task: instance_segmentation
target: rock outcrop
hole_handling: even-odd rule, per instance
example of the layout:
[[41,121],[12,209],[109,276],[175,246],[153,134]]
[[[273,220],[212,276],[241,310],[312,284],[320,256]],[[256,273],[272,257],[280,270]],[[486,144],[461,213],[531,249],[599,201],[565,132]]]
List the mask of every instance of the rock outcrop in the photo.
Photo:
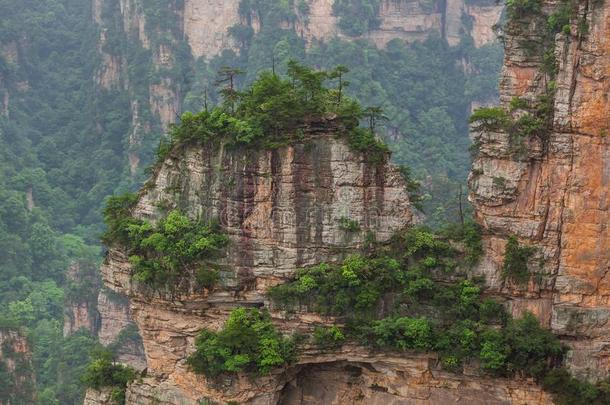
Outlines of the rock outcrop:
[[66,273],[66,278],[71,286],[65,303],[63,332],[64,336],[70,335],[81,329],[83,329],[95,335],[97,333],[99,325],[99,315],[97,309],[97,293],[100,287],[100,282],[96,264],[88,262],[74,262],[68,269]]
[[[461,376],[441,371],[437,358],[431,354],[405,354],[401,356],[372,351],[368,348],[344,346],[338,353],[305,346],[296,365],[256,378],[244,376],[227,377],[220,381],[211,381],[188,370],[186,359],[194,350],[194,339],[202,328],[220,330],[231,310],[238,306],[269,307],[265,294],[269,287],[290,280],[297,268],[326,261],[335,261],[361,246],[367,233],[374,233],[379,241],[386,240],[396,231],[415,222],[403,179],[396,167],[386,162],[372,164],[363,153],[354,152],[338,133],[337,122],[323,121],[310,124],[304,133],[304,141],[272,150],[250,150],[222,145],[185,146],[174,149],[156,171],[141,193],[133,215],[154,222],[167,210],[177,208],[194,217],[217,218],[231,240],[227,255],[222,261],[221,285],[211,291],[192,289],[167,294],[148,290],[131,279],[131,264],[120,247],[111,248],[102,269],[105,285],[115,291],[129,296],[134,319],[143,337],[148,369],[145,377],[130,384],[126,394],[127,404],[197,404],[203,401],[214,403],[289,404],[407,403],[550,404],[550,398],[531,382],[488,378],[477,375],[476,367]],[[298,331],[308,336],[316,325],[327,324],[330,320],[315,314],[299,312],[290,315],[273,310],[271,316],[277,328],[286,334]],[[349,235],[341,226],[341,217],[359,221],[361,232]],[[99,398],[93,393],[87,397]]]
[[91,389],[87,389],[83,404],[84,405],[112,405],[116,402],[112,400],[111,395],[111,388],[102,388],[99,390]]
[[[535,139],[528,142],[526,156],[516,158],[510,148],[509,135],[504,132],[479,134],[480,152],[474,163],[470,179],[471,197],[478,221],[484,226],[486,255],[480,268],[492,290],[507,298],[515,315],[527,310],[534,313],[571,347],[568,364],[576,375],[594,380],[607,376],[610,369],[610,228],[610,142],[607,135],[610,130],[608,93],[610,86],[610,3],[581,1],[578,5],[578,14],[572,19],[571,34],[559,33],[555,39],[555,53],[559,72],[554,80],[553,124],[546,144]],[[528,51],[528,43],[540,40],[540,25],[534,21],[519,31],[511,30],[507,33],[505,62],[501,83],[501,101],[506,107],[515,96],[533,102],[548,89],[549,75],[542,72],[543,59],[539,53]],[[506,241],[513,234],[522,242],[538,248],[531,267],[537,274],[527,286],[518,286],[503,280],[502,271]],[[554,9],[555,1],[544,4],[548,13]]]
[[99,275],[99,267],[96,263],[84,260],[72,263],[65,274],[69,284],[65,305],[63,335],[67,336],[75,333],[80,330],[86,330],[92,335],[98,337],[100,343],[105,346],[114,348],[119,362],[129,365],[138,371],[146,368],[146,364],[142,344],[130,312],[129,301],[126,296],[119,295],[107,289],[101,288],[101,281]]

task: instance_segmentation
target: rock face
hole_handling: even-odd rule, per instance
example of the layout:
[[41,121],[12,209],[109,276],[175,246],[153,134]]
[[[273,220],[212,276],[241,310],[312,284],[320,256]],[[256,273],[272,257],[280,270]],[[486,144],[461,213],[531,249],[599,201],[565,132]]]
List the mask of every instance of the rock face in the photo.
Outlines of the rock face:
[[[494,41],[496,36],[491,35],[491,27],[499,21],[503,6],[499,5],[466,7],[463,0],[433,1],[403,0],[382,0],[380,4],[379,15],[380,27],[363,36],[382,48],[394,38],[410,42],[426,39],[431,33],[445,36],[451,45],[457,45],[464,34],[468,30],[463,21],[464,16],[473,19],[474,23],[471,32],[477,46]],[[240,23],[239,0],[222,1],[214,0],[184,0],[184,33],[195,57],[211,58],[225,49],[235,48],[235,43],[227,31],[228,27]],[[299,15],[299,19],[294,24],[297,31],[309,42],[317,40],[327,40],[335,36],[342,35],[337,23],[337,17],[333,13],[333,0],[306,0],[310,10],[306,16]],[[255,19],[253,29],[258,30]]]
[[[340,352],[323,352],[311,347],[304,348],[296,365],[260,378],[228,377],[221,382],[213,382],[188,371],[185,360],[194,349],[194,339],[202,328],[220,329],[235,306],[269,306],[264,294],[269,287],[288,280],[298,267],[339,259],[352,250],[361,246],[367,233],[374,233],[378,240],[387,240],[393,232],[413,223],[414,219],[404,181],[396,167],[386,162],[372,163],[361,153],[354,152],[338,134],[341,128],[334,120],[309,123],[302,142],[272,150],[249,150],[221,145],[186,146],[174,150],[157,170],[140,195],[133,215],[155,222],[168,209],[178,208],[190,215],[218,219],[231,240],[222,275],[221,285],[211,291],[190,289],[172,294],[152,293],[131,280],[129,260],[119,246],[110,250],[102,269],[105,284],[115,291],[129,295],[134,319],[143,337],[148,369],[145,377],[131,384],[126,392],[127,404],[197,404],[204,400],[213,403],[288,404],[349,404],[353,403],[374,404],[466,403],[485,404],[549,404],[550,400],[539,388],[527,381],[492,380],[472,374],[459,376],[441,372],[434,355],[409,354],[399,357],[345,345]],[[297,331],[312,334],[314,326],[330,321],[315,314],[298,312],[289,316],[272,310],[272,318],[278,329],[287,334]],[[341,217],[359,221],[361,231],[355,234],[347,233],[340,225]]]
[[102,345],[116,347],[117,360],[138,370],[146,369],[143,347],[131,315],[128,299],[107,289],[102,289],[99,274],[99,266],[95,263],[83,260],[72,264],[66,272],[66,276],[70,286],[65,302],[63,335],[67,336],[83,329],[98,337],[99,341]]
[[128,298],[124,296],[107,289],[101,289],[97,298],[97,304],[100,322],[97,334],[100,343],[105,346],[116,347],[117,360],[121,363],[128,365],[133,368],[140,371],[146,369],[146,360],[143,345],[132,316]]
[[[480,268],[491,288],[508,299],[515,314],[528,310],[533,312],[571,347],[568,364],[576,375],[593,379],[605,377],[610,369],[610,281],[608,274],[610,266],[610,143],[607,134],[610,129],[608,92],[610,87],[610,2],[579,2],[578,20],[587,22],[588,33],[578,34],[577,21],[572,21],[572,35],[558,34],[555,40],[555,53],[558,64],[552,128],[547,146],[534,140],[527,145],[527,156],[518,159],[511,155],[507,133],[479,133],[481,147],[470,178],[471,196],[477,218],[486,231],[485,242],[487,253]],[[501,100],[505,106],[516,96],[532,101],[543,92],[548,78],[541,70],[542,58],[526,50],[527,41],[539,40],[536,25],[534,21],[528,28],[507,34],[505,63],[501,83]],[[504,281],[501,275],[506,240],[511,235],[516,235],[522,242],[537,247],[536,259],[542,259],[537,276],[526,286],[517,286]],[[545,6],[550,13],[555,4],[549,1]]]
[[97,292],[100,287],[99,276],[94,263],[82,262],[74,262],[68,269],[65,276],[74,287],[71,291],[75,291],[67,297],[65,305],[63,334],[66,336],[70,335],[81,329],[86,330],[96,335],[99,325],[99,315],[97,309]]
[[111,388],[103,388],[99,390],[87,389],[83,404],[84,405],[112,405],[116,402],[111,399]]
[[230,49],[235,46],[234,42],[228,32],[228,28],[240,22],[238,11],[240,0],[185,0],[184,5],[184,32],[193,54],[196,58],[201,57],[210,57],[218,54],[224,49]]
[[35,391],[36,382],[34,372],[32,366],[31,351],[26,337],[18,331],[10,328],[0,327],[0,376],[1,384],[0,388],[3,395],[0,399],[0,405],[9,405],[30,404],[36,402]]

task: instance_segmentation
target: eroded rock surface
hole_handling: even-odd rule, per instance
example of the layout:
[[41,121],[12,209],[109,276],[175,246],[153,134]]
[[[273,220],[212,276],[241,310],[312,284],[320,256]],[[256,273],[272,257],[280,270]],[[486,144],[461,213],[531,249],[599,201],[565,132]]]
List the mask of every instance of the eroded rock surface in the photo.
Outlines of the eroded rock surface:
[[[111,249],[102,270],[105,284],[116,291],[129,295],[134,319],[143,337],[148,367],[146,377],[131,384],[127,392],[127,404],[197,404],[199,400],[213,403],[286,404],[324,403],[335,404],[420,404],[429,403],[522,404],[550,404],[549,397],[531,382],[485,378],[470,370],[464,376],[442,372],[435,355],[374,353],[369,348],[345,346],[338,352],[323,352],[313,347],[304,347],[297,364],[262,377],[229,376],[219,380],[209,380],[188,370],[185,359],[193,352],[195,337],[202,328],[219,330],[235,306],[268,306],[265,294],[268,287],[289,280],[298,267],[340,259],[348,252],[360,247],[366,234],[372,231],[379,240],[386,240],[396,231],[415,222],[404,181],[396,168],[387,162],[372,163],[361,153],[355,153],[339,135],[341,128],[334,120],[311,123],[306,129],[303,142],[273,150],[256,151],[218,145],[190,146],[175,149],[157,170],[140,195],[133,215],[155,222],[170,209],[178,208],[194,217],[218,218],[231,240],[224,266],[221,285],[211,291],[190,288],[170,294],[149,291],[131,280],[128,257],[119,247]],[[272,320],[285,335],[297,331],[309,336],[316,325],[333,322],[316,314],[299,312],[290,315],[272,310]],[[341,217],[359,221],[361,232],[351,234],[340,227]]]
[[66,299],[64,314],[64,321],[63,332],[64,336],[70,335],[81,329],[85,330],[95,335],[97,333],[99,325],[99,314],[97,310],[97,292],[100,287],[100,282],[95,263],[83,262],[74,262],[69,267],[66,273],[66,277],[72,285],[72,288]]
[[[476,217],[486,230],[485,243],[487,252],[480,269],[493,289],[510,300],[515,315],[529,309],[571,346],[569,365],[577,375],[596,379],[606,376],[610,368],[610,323],[610,280],[607,276],[610,269],[610,145],[608,135],[610,106],[607,95],[610,89],[610,2],[579,2],[578,19],[586,21],[589,28],[586,34],[579,35],[575,20],[571,26],[572,35],[558,34],[555,43],[555,52],[558,63],[553,125],[547,145],[537,141],[528,142],[526,157],[516,158],[510,151],[508,133],[485,133],[480,137],[481,151],[474,163],[470,180],[472,201],[475,205]],[[541,72],[542,57],[526,49],[527,41],[538,41],[540,28],[533,24],[518,33],[509,33],[501,85],[501,100],[506,107],[514,96],[533,101],[543,92],[549,78]],[[511,235],[516,235],[523,243],[535,245],[539,249],[534,261],[543,261],[539,269],[537,263],[529,266],[539,274],[525,288],[505,282],[501,274],[506,240]],[[545,6],[550,10],[555,6],[549,1]]]

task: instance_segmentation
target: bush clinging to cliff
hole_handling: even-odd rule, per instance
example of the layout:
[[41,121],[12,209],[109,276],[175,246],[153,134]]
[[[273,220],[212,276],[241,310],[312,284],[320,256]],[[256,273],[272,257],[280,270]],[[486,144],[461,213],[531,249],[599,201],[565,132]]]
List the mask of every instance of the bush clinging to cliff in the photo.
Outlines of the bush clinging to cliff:
[[125,391],[128,383],[135,379],[136,375],[135,371],[131,368],[115,362],[112,353],[106,350],[99,350],[93,354],[93,358],[82,378],[83,381],[87,386],[98,390],[105,387],[111,387],[111,398],[115,404],[125,404]]
[[218,257],[222,250],[228,243],[228,237],[222,232],[217,224],[205,223],[201,220],[194,221],[177,211],[172,211],[155,225],[131,216],[131,209],[135,201],[135,196],[130,194],[111,198],[104,212],[108,230],[102,240],[109,246],[120,244],[128,253],[133,273],[134,279],[156,289],[167,287],[174,288],[180,281],[189,277],[196,279],[200,287],[210,288],[216,281],[218,277],[217,271],[210,260]]
[[529,261],[535,253],[536,249],[531,246],[521,246],[515,236],[509,237],[506,247],[503,268],[503,276],[521,284],[526,283],[529,281],[531,275],[528,266]]
[[276,329],[272,323],[268,312],[255,309],[238,308],[231,313],[222,330],[215,332],[208,330],[201,331],[196,341],[196,351],[188,358],[187,363],[193,371],[213,378],[223,373],[234,373],[243,372],[265,374],[269,373],[272,369],[290,364],[296,360],[296,343],[294,338],[285,338]]
[[205,280],[207,284],[200,286],[208,288],[212,286],[217,278],[216,271],[208,259],[217,257],[228,242],[228,237],[222,233],[217,225],[204,223],[200,220],[194,221],[177,211],[172,211],[155,226],[143,221],[139,224],[132,224],[128,227],[130,260],[133,267],[134,278],[156,288],[167,286],[173,286],[182,278],[188,275],[190,271],[194,272],[199,280]]
[[[360,254],[348,256],[341,264],[322,264],[298,271],[295,281],[270,289],[269,296],[275,304],[288,311],[297,307],[336,317],[345,325],[333,329],[341,332],[341,344],[347,340],[385,350],[437,351],[443,368],[459,372],[464,362],[475,360],[480,362],[483,370],[493,375],[510,376],[517,374],[541,378],[561,361],[564,349],[558,339],[550,332],[540,327],[536,318],[529,314],[518,320],[511,320],[500,303],[482,297],[483,290],[476,280],[468,280],[461,270],[470,268],[482,251],[479,227],[468,224],[460,228],[451,227],[437,235],[425,229],[412,229],[398,235],[387,245],[378,245],[367,255]],[[314,342],[333,343],[332,327],[318,330],[314,335]]]

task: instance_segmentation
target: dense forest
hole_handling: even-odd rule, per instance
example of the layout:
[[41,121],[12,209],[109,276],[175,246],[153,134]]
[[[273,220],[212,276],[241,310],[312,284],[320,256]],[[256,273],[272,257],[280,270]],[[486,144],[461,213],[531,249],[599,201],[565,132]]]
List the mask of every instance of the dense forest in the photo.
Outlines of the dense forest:
[[[104,230],[101,210],[110,195],[135,190],[146,177],[145,168],[153,163],[157,146],[164,133],[160,120],[146,104],[150,85],[168,79],[183,94],[181,111],[196,111],[222,102],[216,83],[219,69],[228,66],[245,72],[236,76],[236,88],[244,88],[266,69],[285,74],[291,60],[331,71],[337,65],[347,66],[346,92],[365,106],[381,107],[385,117],[377,129],[393,152],[394,162],[410,166],[413,176],[421,181],[426,195],[423,206],[430,225],[439,225],[443,219],[457,216],[457,196],[469,170],[468,117],[472,103],[495,99],[502,52],[499,43],[476,48],[466,32],[459,46],[450,46],[439,34],[409,45],[394,39],[382,50],[358,36],[377,26],[378,1],[336,1],[333,10],[338,16],[343,35],[325,42],[307,43],[287,21],[308,16],[307,2],[244,0],[239,3],[242,23],[227,28],[239,46],[207,60],[193,58],[187,43],[179,36],[175,10],[179,2],[141,1],[151,41],[171,47],[175,65],[170,69],[156,65],[152,52],[119,28],[118,1],[105,1],[101,16],[108,28],[102,50],[99,45],[101,27],[92,22],[92,3],[78,0],[0,0],[0,98],[5,104],[0,117],[0,328],[19,328],[27,336],[33,351],[37,396],[39,404],[80,404],[85,387],[81,379],[93,350],[99,346],[96,337],[84,330],[64,337],[63,328],[65,303],[94,293],[91,279],[95,279],[103,251],[100,238]],[[101,52],[126,58],[128,86],[102,88],[94,79],[102,61]],[[140,118],[148,124],[140,143],[129,142],[134,118],[129,102],[140,101]],[[76,263],[90,277],[79,283],[66,278],[67,269]],[[141,160],[137,171],[131,172],[128,153],[137,153]],[[256,33],[247,22],[256,14],[261,28]]]

